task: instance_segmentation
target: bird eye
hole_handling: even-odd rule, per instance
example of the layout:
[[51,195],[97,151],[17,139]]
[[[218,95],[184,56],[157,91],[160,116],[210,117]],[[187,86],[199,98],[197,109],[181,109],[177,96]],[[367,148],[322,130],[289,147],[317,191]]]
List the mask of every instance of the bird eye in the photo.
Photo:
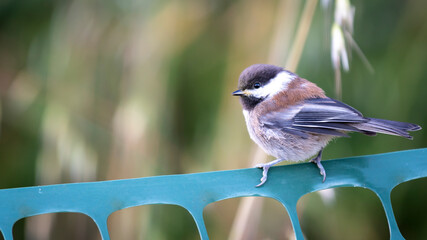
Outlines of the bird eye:
[[253,86],[256,90],[257,89],[261,87],[261,83],[257,82],[256,83],[255,82]]

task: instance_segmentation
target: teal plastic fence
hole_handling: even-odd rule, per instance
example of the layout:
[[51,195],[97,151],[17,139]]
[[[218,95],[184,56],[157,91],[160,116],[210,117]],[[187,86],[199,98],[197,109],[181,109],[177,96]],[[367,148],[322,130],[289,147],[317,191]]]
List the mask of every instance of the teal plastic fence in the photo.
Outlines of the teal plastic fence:
[[376,193],[384,208],[388,222],[391,239],[403,239],[396,222],[393,212],[390,196],[392,189],[400,183],[419,178],[427,177],[427,148],[420,149],[326,161],[323,164],[328,174],[327,180],[322,184],[317,167],[311,163],[306,163],[274,167],[269,171],[269,178],[266,184],[259,188],[253,187],[259,183],[261,169],[247,169],[190,174],[161,176],[133,179],[83,183],[65,184],[0,190],[0,228],[6,240],[12,239],[12,227],[19,219],[40,214],[59,212],[76,212],[85,214],[92,218],[98,227],[103,239],[110,239],[107,227],[107,218],[114,212],[125,208],[149,204],[169,204],[178,205],[186,209],[191,214],[195,221],[202,240],[209,239],[203,218],[203,209],[210,203],[230,198],[250,196],[259,196],[272,198],[281,202],[288,212],[297,239],[303,239],[296,208],[298,199],[308,193],[328,188],[343,187],[361,187],[369,189]]

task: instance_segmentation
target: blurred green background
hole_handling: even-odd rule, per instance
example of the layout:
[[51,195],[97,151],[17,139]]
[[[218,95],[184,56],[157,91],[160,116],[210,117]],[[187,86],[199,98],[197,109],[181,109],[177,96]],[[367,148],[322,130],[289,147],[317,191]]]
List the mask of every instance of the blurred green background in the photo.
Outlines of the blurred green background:
[[[243,168],[248,167],[255,148],[247,133],[238,99],[230,95],[237,85],[238,76],[243,69],[254,63],[271,63],[283,66],[289,53],[305,1],[224,1],[191,0],[185,1],[130,1],[39,0],[25,1],[1,0],[0,5],[0,188],[139,177]],[[422,0],[351,1],[355,7],[354,38],[374,68],[373,74],[353,52],[349,73],[342,73],[342,100],[358,109],[367,116],[415,123],[427,127],[426,94],[427,82],[427,2]],[[299,210],[303,230],[308,239],[389,239],[385,215],[374,193],[364,189],[339,189],[324,194],[310,193],[299,202]],[[108,221],[112,239],[198,239],[196,228],[190,216],[185,210],[172,206],[145,206],[116,212]],[[318,2],[304,49],[296,73],[322,87],[330,97],[334,97],[334,75],[330,54],[330,31],[333,15],[331,8],[325,9]],[[19,221],[14,228],[15,239],[95,239],[99,237],[94,223],[84,215],[65,213],[38,216]],[[425,239],[427,235],[427,181],[423,179],[400,185],[392,196],[398,223],[406,239]],[[426,147],[427,135],[422,131],[413,133],[414,141],[383,135],[372,138],[354,133],[351,139],[338,139],[324,151],[324,159],[328,159]],[[292,230],[284,208],[271,199],[265,201],[259,223],[245,239],[292,239]],[[206,209],[205,216],[211,239],[227,239],[240,201],[233,199],[216,203]]]

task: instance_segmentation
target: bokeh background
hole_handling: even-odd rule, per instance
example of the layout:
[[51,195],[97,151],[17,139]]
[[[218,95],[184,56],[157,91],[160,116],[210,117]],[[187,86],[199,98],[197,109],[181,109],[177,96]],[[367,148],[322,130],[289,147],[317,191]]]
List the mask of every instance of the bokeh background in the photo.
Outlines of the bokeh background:
[[[222,170],[250,167],[257,150],[247,134],[239,101],[230,94],[236,88],[238,76],[243,69],[254,63],[269,63],[285,66],[296,45],[295,40],[306,1],[283,0],[279,1],[215,1],[199,0],[177,1],[122,0],[67,1],[41,0],[25,1],[1,0],[0,5],[0,189],[47,184],[93,181]],[[363,60],[353,51],[348,72],[342,72],[342,100],[360,110],[365,116],[412,122],[427,127],[427,13],[427,2],[422,0],[351,1],[355,8],[353,36],[375,71],[370,71]],[[384,212],[375,194],[365,189],[345,188],[320,194],[313,193],[301,198],[298,209],[304,233],[308,239],[388,239],[389,235]],[[108,221],[112,239],[199,239],[197,230],[189,214],[179,207],[162,205],[131,208],[114,213]],[[331,30],[335,0],[323,8],[325,1],[310,0],[315,7],[308,34],[295,72],[321,86],[330,97],[335,97],[334,69],[331,60]],[[79,214],[63,213],[42,215],[21,220],[14,227],[15,239],[100,239],[95,224],[88,218]],[[427,181],[423,179],[402,184],[393,192],[392,199],[399,226],[406,239],[424,239],[427,235]],[[427,135],[424,131],[415,132],[413,141],[391,136],[369,137],[354,133],[350,138],[337,140],[324,150],[324,159],[329,159],[426,147]],[[285,209],[273,200],[267,199],[254,207],[263,210],[251,217],[244,239],[292,239],[292,230]],[[241,199],[232,199],[212,204],[204,212],[211,239],[229,239]]]

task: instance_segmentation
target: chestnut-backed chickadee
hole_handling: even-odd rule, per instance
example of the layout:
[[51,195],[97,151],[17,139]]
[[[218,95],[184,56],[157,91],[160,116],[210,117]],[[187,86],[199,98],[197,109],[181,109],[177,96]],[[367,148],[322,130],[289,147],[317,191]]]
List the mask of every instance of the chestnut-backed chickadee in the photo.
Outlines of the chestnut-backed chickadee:
[[277,66],[264,64],[257,64],[249,67],[242,72],[239,78],[238,90],[232,93],[235,96],[240,96],[244,116],[250,137],[256,143],[267,153],[278,159],[264,164],[259,164],[254,167],[263,168],[263,175],[257,188],[266,182],[269,168],[282,161],[302,161],[316,155],[311,161],[316,164],[325,182],[326,173],[321,163],[321,156],[323,148],[333,139],[337,137],[348,137],[347,132],[358,132],[372,136],[378,133],[401,136],[412,139],[408,132],[421,129],[421,127],[415,124],[365,117],[357,110],[339,101],[327,97],[322,89],[315,84]]

